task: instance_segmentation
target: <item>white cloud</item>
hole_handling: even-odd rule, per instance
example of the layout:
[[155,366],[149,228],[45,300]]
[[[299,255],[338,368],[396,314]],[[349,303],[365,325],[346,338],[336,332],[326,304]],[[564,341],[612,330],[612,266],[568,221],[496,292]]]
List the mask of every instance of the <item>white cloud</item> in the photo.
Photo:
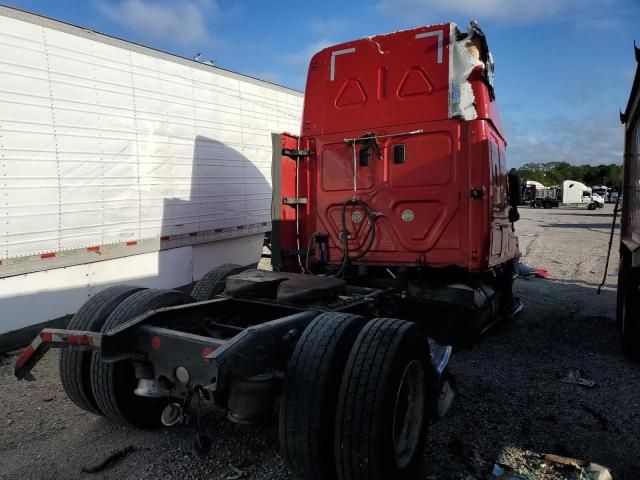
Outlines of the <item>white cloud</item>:
[[150,40],[168,39],[182,46],[193,46],[206,44],[213,40],[205,24],[205,10],[209,20],[219,14],[218,6],[215,0],[196,0],[192,2],[160,2],[149,0],[123,0],[119,3],[111,4],[103,1],[97,4],[99,11],[112,21],[128,30],[133,31]]
[[317,18],[310,21],[310,32],[319,37],[333,37],[345,31],[349,24],[347,20],[339,18],[331,18],[323,19]]
[[284,62],[295,69],[307,69],[311,58],[314,54],[327,47],[336,43],[325,39],[320,39],[309,44],[306,48],[301,51],[287,54],[283,57]]
[[451,15],[452,14],[464,16],[469,19],[476,19],[500,21],[507,21],[515,23],[533,23],[550,19],[557,19],[558,16],[574,12],[587,12],[605,4],[610,5],[616,0],[472,0],[381,0],[376,7],[380,14],[392,16],[419,22],[427,19],[434,20],[438,19],[442,20],[443,14]]

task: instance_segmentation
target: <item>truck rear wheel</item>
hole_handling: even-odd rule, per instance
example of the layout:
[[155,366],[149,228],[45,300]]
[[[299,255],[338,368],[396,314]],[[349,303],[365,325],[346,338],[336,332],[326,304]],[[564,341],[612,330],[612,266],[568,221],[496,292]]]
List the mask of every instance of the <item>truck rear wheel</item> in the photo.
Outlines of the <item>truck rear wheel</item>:
[[211,270],[201,279],[197,282],[190,295],[197,301],[203,301],[212,299],[215,296],[223,292],[225,288],[225,281],[228,276],[237,274],[249,268],[250,267],[234,264],[221,264]]
[[[167,405],[166,399],[156,399],[141,397],[134,394],[134,390],[138,384],[133,363],[129,359],[112,363],[104,363],[99,352],[92,357],[91,372],[92,390],[99,408],[107,418],[119,423],[140,428],[153,428],[160,425],[161,410]],[[109,316],[100,330],[106,332],[123,323],[148,311],[163,307],[185,304],[193,300],[180,291],[148,289],[135,293],[122,302]]]
[[621,339],[621,343],[623,354],[629,359],[635,361],[640,361],[640,269],[631,267],[630,262],[621,266],[618,293],[618,314],[620,318]]
[[[59,366],[61,383],[66,394],[76,406],[90,413],[100,415],[104,413],[99,409],[92,391],[90,374],[93,352],[74,349],[62,349],[60,355]],[[67,326],[68,330],[100,331],[107,318],[120,303],[133,294],[140,291],[142,287],[123,285],[118,285],[106,289],[94,295],[82,305],[69,322]]]
[[410,479],[416,476],[422,459],[428,422],[427,414],[432,410],[433,396],[429,394],[433,380],[433,372],[428,365],[429,359],[428,340],[415,324],[400,320],[380,318],[369,322],[360,333],[352,349],[343,374],[338,401],[334,442],[337,472],[340,480],[359,480]]
[[589,210],[595,210],[596,208],[596,204],[594,203],[590,203],[590,205],[589,203],[587,207],[588,209]]
[[288,465],[295,475],[300,478],[316,480],[331,480],[336,478],[333,443],[336,406],[342,371],[356,337],[367,321],[358,315],[331,312],[319,315],[307,326],[297,343],[289,364],[283,389],[279,418],[279,434],[281,451]]

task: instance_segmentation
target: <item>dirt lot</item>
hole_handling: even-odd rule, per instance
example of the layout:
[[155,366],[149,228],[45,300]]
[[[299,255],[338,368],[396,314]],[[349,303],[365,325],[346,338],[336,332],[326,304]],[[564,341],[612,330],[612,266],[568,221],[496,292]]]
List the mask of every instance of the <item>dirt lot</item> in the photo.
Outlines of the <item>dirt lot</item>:
[[[615,307],[615,276],[608,277],[607,286],[599,297],[595,291],[603,273],[612,207],[608,207],[595,211],[563,209],[545,210],[521,209],[522,219],[517,225],[524,264],[548,270],[551,279],[518,279],[516,289],[525,305],[525,310],[512,324],[500,326],[484,336],[472,350],[456,353],[451,365],[458,381],[458,397],[448,417],[433,426],[428,436],[422,479],[452,479],[485,478],[496,461],[509,465],[528,478],[577,478],[571,469],[561,470],[540,459],[542,452],[566,455],[609,466],[616,479],[640,479],[640,366],[628,363],[620,356],[614,323]],[[64,396],[57,374],[57,354],[48,354],[33,372],[38,380],[31,383],[14,381],[10,357],[0,360],[0,477],[5,478],[133,478],[290,479],[277,447],[276,423],[256,427],[231,424],[218,412],[208,412],[201,419],[213,444],[212,452],[202,460],[191,452],[192,431],[182,427],[151,432],[132,431],[78,410]],[[111,468],[95,474],[82,473],[82,468],[98,463],[111,453],[130,446],[134,448]],[[596,386],[589,388],[561,382],[569,370],[580,369]],[[616,254],[610,271],[617,270]]]

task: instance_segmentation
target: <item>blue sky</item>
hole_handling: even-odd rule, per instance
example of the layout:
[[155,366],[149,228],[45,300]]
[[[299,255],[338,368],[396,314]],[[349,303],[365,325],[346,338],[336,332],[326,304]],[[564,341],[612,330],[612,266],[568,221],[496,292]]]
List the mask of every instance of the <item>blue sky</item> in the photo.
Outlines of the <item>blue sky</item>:
[[202,52],[201,60],[212,60],[219,66],[303,90],[308,59],[316,51],[329,45],[364,36],[432,23],[453,21],[465,29],[470,19],[477,19],[485,31],[496,62],[496,93],[507,137],[509,162],[513,167],[528,162],[563,161],[592,164],[621,162],[623,134],[617,111],[625,106],[636,66],[633,54],[633,39],[640,43],[640,3],[635,0],[450,0],[302,1],[152,0],[3,0],[10,5],[188,57]]

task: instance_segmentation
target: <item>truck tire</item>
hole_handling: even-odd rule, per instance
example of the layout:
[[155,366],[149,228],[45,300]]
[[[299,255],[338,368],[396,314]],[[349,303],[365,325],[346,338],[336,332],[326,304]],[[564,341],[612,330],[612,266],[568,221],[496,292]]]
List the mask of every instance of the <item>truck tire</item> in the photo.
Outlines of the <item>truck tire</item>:
[[289,364],[283,389],[279,418],[279,437],[282,454],[294,475],[300,479],[319,480],[332,480],[336,478],[333,443],[336,406],[342,371],[356,337],[365,324],[367,319],[357,315],[330,312],[319,315],[307,326],[297,343]]
[[620,273],[624,277],[620,279],[618,294],[618,302],[620,319],[621,337],[621,345],[624,356],[630,360],[635,361],[640,361],[640,269],[636,268],[632,268],[630,264],[624,266]]
[[543,204],[543,208],[546,209],[551,209],[553,206],[552,202],[546,201]]
[[429,351],[427,337],[412,323],[395,319],[380,318],[369,322],[360,333],[352,349],[343,374],[338,400],[334,443],[337,471],[339,480],[399,480],[415,478],[422,459],[428,423],[427,415],[433,408],[432,386],[434,381],[433,371],[429,366]]
[[[123,425],[149,429],[160,425],[161,410],[167,405],[167,399],[156,399],[140,397],[134,394],[137,383],[134,366],[130,360],[124,360],[112,363],[103,363],[99,352],[92,357],[91,372],[91,381],[93,393],[99,408],[107,418]],[[137,316],[154,309],[188,303],[192,301],[189,296],[179,291],[149,289],[135,293],[122,302],[109,316],[102,327],[101,331],[106,332]]]
[[596,208],[596,204],[594,203],[590,203],[590,205],[589,203],[587,207],[588,209],[589,210],[595,210]]
[[197,282],[190,295],[197,301],[203,301],[212,299],[215,296],[223,292],[225,288],[225,281],[227,277],[241,272],[249,268],[248,266],[242,266],[235,264],[221,264],[211,270],[201,279]]
[[[94,352],[67,348],[61,350],[59,362],[60,377],[63,388],[69,399],[77,406],[83,410],[96,415],[102,415],[102,411],[98,407],[92,391],[90,378],[91,362]],[[120,303],[133,294],[140,291],[142,287],[123,285],[118,285],[106,289],[94,295],[82,305],[69,322],[67,326],[68,330],[77,330],[99,332],[110,314]]]

